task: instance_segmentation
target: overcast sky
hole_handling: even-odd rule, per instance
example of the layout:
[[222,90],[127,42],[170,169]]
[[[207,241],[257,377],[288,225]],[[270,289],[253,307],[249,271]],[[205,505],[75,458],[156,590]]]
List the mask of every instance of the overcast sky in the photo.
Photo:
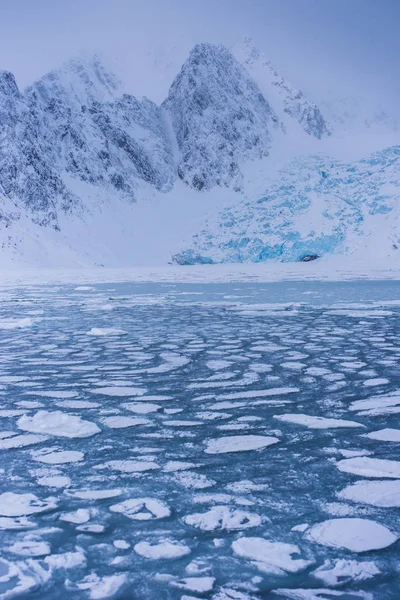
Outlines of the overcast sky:
[[149,46],[167,48],[183,38],[192,42],[204,41],[221,42],[228,45],[245,36],[250,36],[282,73],[315,96],[319,90],[330,88],[371,95],[393,106],[399,105],[400,91],[399,63],[400,51],[400,0],[67,0],[0,0],[0,68],[13,71],[21,88],[82,50],[92,53],[99,52],[111,60],[118,59],[119,67],[133,93],[152,95],[152,86],[146,84]]

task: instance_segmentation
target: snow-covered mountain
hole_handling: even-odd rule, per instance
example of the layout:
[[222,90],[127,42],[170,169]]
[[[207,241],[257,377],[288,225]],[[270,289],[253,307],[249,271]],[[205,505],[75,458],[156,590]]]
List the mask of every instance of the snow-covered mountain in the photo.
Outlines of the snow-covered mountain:
[[[146,263],[154,251],[154,260],[168,261],[174,254],[178,262],[195,262],[196,256],[208,261],[259,260],[272,256],[285,260],[298,260],[297,241],[329,235],[327,223],[343,232],[341,240],[346,238],[356,219],[350,196],[328,166],[359,171],[361,162],[351,165],[321,156],[336,139],[344,149],[348,145],[343,132],[346,121],[342,104],[314,103],[298,87],[282,77],[248,39],[231,49],[210,44],[196,44],[173,81],[162,104],[130,95],[118,78],[106,68],[98,57],[73,59],[21,91],[11,73],[0,71],[0,238],[3,260],[42,263],[52,247],[51,264],[57,264],[59,255],[64,263],[95,264]],[[356,209],[364,215],[375,187],[365,188],[363,171],[351,192],[364,194],[367,201]],[[331,199],[311,182],[320,170],[331,174],[323,184],[334,191]],[[301,156],[279,175],[288,185],[275,184],[277,165],[300,152]],[[387,114],[377,113],[362,125],[369,131],[375,122],[390,122],[392,131],[397,131]],[[297,221],[308,221],[307,205],[313,204],[313,230],[300,231]],[[205,229],[202,223],[209,208],[214,214]],[[385,163],[379,185],[390,175]],[[316,193],[323,194],[324,201],[313,202]],[[259,199],[266,187],[268,201]],[[325,251],[345,246],[335,243]],[[332,119],[325,119],[323,106]],[[201,231],[192,244],[191,236]],[[225,211],[215,216],[223,206]]]
[[234,262],[262,262],[269,259],[288,261],[308,260],[334,253],[347,254],[368,249],[377,255],[384,256],[400,247],[400,146],[395,146],[373,154],[364,160],[345,163],[320,155],[298,158],[282,170],[260,198],[245,200],[216,214],[209,218],[204,229],[193,237],[191,245],[175,255],[174,260],[179,264]]
[[253,44],[252,39],[246,38],[243,42],[236,44],[233,49],[234,56],[241,62],[252,77],[256,81],[265,97],[269,99],[270,103],[286,130],[290,130],[294,123],[300,126],[301,130],[313,137],[320,139],[331,134],[330,129],[321,111],[316,104],[309,99],[292,83],[279,74],[271,63]]
[[195,47],[171,86],[168,97],[163,106],[170,114],[180,154],[178,173],[180,178],[189,185],[199,190],[209,189],[216,185],[233,185],[234,189],[241,189],[241,166],[247,159],[267,157],[271,144],[271,136],[273,129],[279,127],[278,118],[254,81],[226,48],[213,46],[209,44],[202,44]]

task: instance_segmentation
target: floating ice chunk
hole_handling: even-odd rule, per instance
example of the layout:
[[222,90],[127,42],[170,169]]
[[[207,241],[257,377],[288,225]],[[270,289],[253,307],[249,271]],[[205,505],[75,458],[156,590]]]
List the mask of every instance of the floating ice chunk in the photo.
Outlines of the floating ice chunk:
[[252,560],[254,565],[263,572],[278,575],[284,575],[288,573],[296,573],[307,568],[313,562],[298,558],[292,558],[292,555],[300,554],[300,550],[296,545],[278,542],[272,542],[263,538],[255,537],[242,537],[232,543],[232,548],[235,554],[238,556]]
[[68,399],[75,398],[79,395],[76,391],[62,390],[42,390],[38,391],[31,391],[26,393],[30,395],[43,397],[47,398],[64,399]]
[[362,456],[368,456],[373,453],[369,451],[364,449],[354,450],[340,449],[338,450],[342,456],[346,458],[350,458]]
[[49,438],[43,435],[29,434],[22,434],[18,435],[14,435],[5,439],[0,439],[0,449],[12,449],[24,447],[40,443],[45,441]]
[[84,524],[76,526],[76,530],[80,532],[87,533],[99,534],[104,532],[105,530],[105,526],[101,524],[94,524],[86,523]]
[[137,396],[141,396],[146,393],[146,389],[137,387],[129,386],[111,386],[107,387],[99,387],[94,390],[90,391],[95,394],[100,394],[109,396],[114,397]]
[[11,563],[4,559],[0,559],[0,584],[8,584],[6,586],[2,585],[2,592],[1,596],[2,600],[14,597],[26,596],[31,592],[36,592],[43,585],[47,583],[51,576],[51,572],[43,566],[41,562],[37,560],[28,559]]
[[206,365],[209,369],[214,370],[220,370],[225,369],[231,366],[232,363],[224,360],[211,360],[206,363]]
[[74,288],[74,291],[93,291],[96,289],[94,288],[89,286],[85,286],[84,285],[80,286],[76,286],[78,287]]
[[299,388],[293,387],[282,387],[278,388],[273,388],[266,390],[255,390],[239,392],[236,392],[218,395],[218,398],[225,400],[238,399],[258,398],[279,395],[285,395],[300,392]]
[[368,387],[372,387],[382,385],[389,383],[389,380],[385,378],[374,378],[366,380],[363,383],[364,386]]
[[273,593],[291,600],[329,600],[332,598],[344,597],[344,600],[355,600],[359,598],[363,600],[374,600],[373,596],[370,593],[362,591],[341,591],[329,589],[298,589],[294,590],[281,588],[282,589],[275,589]]
[[350,404],[349,410],[354,411],[363,411],[359,414],[369,415],[367,414],[375,415],[384,414],[388,411],[395,410],[400,403],[400,392],[397,391],[390,394],[372,397],[368,399],[355,401]]
[[324,546],[339,548],[344,548],[356,552],[363,552],[385,548],[396,542],[397,538],[388,528],[372,520],[360,518],[339,518],[325,521],[313,526],[307,531],[306,535],[308,539]]
[[178,461],[170,461],[164,466],[163,471],[168,472],[182,471],[191,469],[201,465],[197,465],[194,463]]
[[72,438],[81,438],[90,437],[100,432],[99,427],[94,423],[82,419],[78,416],[68,414],[61,411],[49,411],[41,410],[32,417],[25,415],[18,420],[17,424],[19,428],[28,432],[58,436]]
[[135,417],[125,416],[111,416],[102,418],[102,423],[109,427],[113,429],[118,429],[131,427],[136,426],[147,425],[151,422],[148,419]]
[[231,508],[227,506],[217,506],[204,513],[197,513],[186,516],[183,520],[187,524],[205,531],[213,531],[220,530],[225,531],[243,530],[260,525],[262,521],[261,517],[257,514],[247,512]]
[[396,442],[400,442],[400,429],[386,428],[376,431],[375,431],[365,435],[365,437],[372,439],[381,441]]
[[51,550],[50,544],[44,541],[32,540],[23,540],[25,541],[16,542],[7,550],[13,553],[24,556],[35,557],[45,556],[50,554]]
[[400,461],[396,461],[366,457],[355,457],[357,458],[344,459],[338,462],[336,466],[340,471],[362,476],[366,477],[389,478],[400,478]]
[[80,508],[73,512],[67,513],[62,513],[59,518],[60,520],[76,524],[80,524],[87,523],[91,518],[97,514],[97,509],[86,509]]
[[38,320],[27,317],[24,318],[23,318],[0,319],[0,329],[20,329],[30,327]]
[[87,500],[98,500],[111,498],[116,497],[122,494],[122,489],[110,489],[108,490],[84,490],[80,491],[70,492],[67,494],[77,498]]
[[22,530],[35,528],[36,524],[24,517],[0,517],[0,530]]
[[311,416],[303,414],[288,413],[280,415],[275,415],[272,417],[284,422],[292,423],[306,426],[310,429],[319,429],[342,428],[364,427],[364,425],[353,421],[340,419],[328,418],[316,416]]
[[278,438],[269,436],[253,435],[246,435],[242,436],[228,436],[208,441],[205,453],[210,454],[215,454],[256,450],[264,448],[279,442]]
[[54,510],[57,506],[57,499],[53,497],[49,497],[44,500],[41,500],[36,496],[30,493],[24,494],[19,494],[11,492],[6,492],[0,495],[0,515],[7,517],[17,517]]
[[339,498],[355,502],[374,506],[387,508],[392,507],[400,507],[400,480],[385,480],[383,481],[360,481],[348,486],[338,494]]
[[86,567],[86,558],[84,552],[81,548],[76,548],[76,552],[69,552],[58,554],[54,554],[47,556],[44,560],[47,564],[49,566],[55,569],[61,569],[65,570],[72,569],[78,567]]
[[122,574],[100,577],[94,573],[89,574],[82,581],[77,583],[69,581],[66,582],[67,589],[73,590],[75,589],[88,591],[90,600],[100,600],[112,597],[116,594],[127,581],[127,574]]
[[38,485],[46,487],[62,488],[70,486],[71,482],[70,478],[66,476],[59,476],[45,476],[37,480]]
[[170,516],[171,512],[168,506],[163,502],[159,500],[151,498],[137,498],[133,499],[130,499],[118,504],[110,506],[110,511],[123,514],[127,517],[136,520],[151,520],[165,518]]
[[334,587],[340,585],[344,585],[348,583],[355,582],[364,581],[372,578],[376,575],[380,574],[380,571],[374,562],[370,561],[360,562],[353,560],[338,559],[334,561],[326,560],[322,566],[321,566],[312,573],[313,576],[321,580],[327,585]]
[[300,524],[293,527],[292,527],[291,531],[298,532],[302,532],[306,531],[309,527],[309,524],[307,523],[303,523],[305,524]]
[[214,486],[216,483],[216,481],[207,477],[206,475],[193,472],[184,470],[185,471],[177,473],[175,477],[176,480],[187,489],[205,489]]
[[164,424],[168,426],[177,427],[189,427],[203,425],[205,424],[201,421],[193,421],[187,420],[189,421],[179,420],[173,420],[169,421],[164,421]]
[[124,540],[115,540],[113,543],[114,547],[120,550],[126,550],[130,548],[131,546],[132,545]]
[[165,539],[155,544],[151,544],[145,541],[137,543],[134,547],[135,552],[141,556],[152,560],[169,559],[177,559],[187,555],[191,552],[190,548],[184,544],[173,540]]
[[99,403],[95,402],[78,400],[66,400],[62,401],[56,402],[56,405],[62,408],[83,409],[92,408],[96,408],[100,406]]
[[185,578],[178,581],[171,581],[170,585],[179,589],[196,592],[201,594],[206,593],[212,591],[215,582],[215,578],[211,577],[188,577],[190,578]]
[[127,335],[127,332],[123,330],[115,328],[92,328],[91,330],[87,332],[87,335],[94,336],[116,336]]
[[136,473],[154,470],[160,468],[158,464],[152,461],[144,461],[122,460],[112,460],[95,468],[109,468],[124,473]]
[[161,407],[160,405],[151,403],[141,402],[133,402],[131,403],[126,403],[121,406],[126,409],[132,412],[139,414],[148,414],[153,412],[157,412]]
[[79,451],[59,451],[51,452],[46,449],[41,451],[34,451],[31,453],[34,460],[40,462],[47,464],[64,464],[78,462],[82,461],[84,458],[84,453]]

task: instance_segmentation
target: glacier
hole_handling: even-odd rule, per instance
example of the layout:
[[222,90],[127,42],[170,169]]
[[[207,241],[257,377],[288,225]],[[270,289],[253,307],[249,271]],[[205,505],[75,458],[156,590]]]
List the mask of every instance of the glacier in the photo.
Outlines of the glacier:
[[394,146],[375,153],[364,159],[349,163],[338,161],[323,155],[313,155],[296,159],[279,173],[275,181],[268,186],[263,196],[252,200],[244,200],[209,216],[203,229],[194,235],[190,245],[173,256],[178,264],[199,264],[227,262],[262,262],[272,258],[282,261],[300,261],[336,253],[347,254],[363,249],[366,239],[373,251],[380,255],[397,249],[400,245],[398,226],[400,203],[400,146]]

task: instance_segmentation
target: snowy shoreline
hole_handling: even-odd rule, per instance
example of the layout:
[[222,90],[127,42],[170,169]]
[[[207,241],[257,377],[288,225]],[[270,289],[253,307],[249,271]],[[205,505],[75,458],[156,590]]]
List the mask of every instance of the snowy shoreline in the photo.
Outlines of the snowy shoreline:
[[392,258],[388,259],[379,258],[375,263],[371,261],[356,261],[343,256],[323,259],[309,263],[284,263],[273,261],[256,264],[252,263],[182,266],[172,265],[141,267],[51,268],[28,268],[18,267],[14,270],[8,269],[0,269],[0,286],[60,284],[91,283],[121,283],[126,282],[149,283],[235,283],[244,282],[265,283],[287,281],[349,281],[366,280],[371,281],[400,280],[400,264]]

